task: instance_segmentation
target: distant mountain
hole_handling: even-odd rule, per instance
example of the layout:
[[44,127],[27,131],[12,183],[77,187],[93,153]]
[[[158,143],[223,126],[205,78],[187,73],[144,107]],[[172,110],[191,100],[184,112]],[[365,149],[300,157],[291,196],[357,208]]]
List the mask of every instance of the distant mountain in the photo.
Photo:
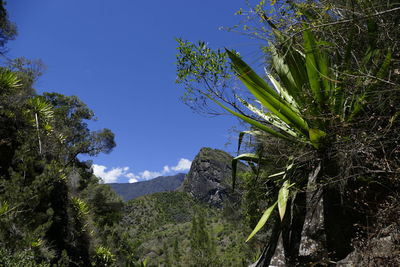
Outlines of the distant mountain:
[[161,176],[148,181],[144,181],[135,183],[110,183],[111,188],[126,201],[142,196],[159,192],[172,191],[176,190],[182,183],[186,174],[180,173],[173,176]]

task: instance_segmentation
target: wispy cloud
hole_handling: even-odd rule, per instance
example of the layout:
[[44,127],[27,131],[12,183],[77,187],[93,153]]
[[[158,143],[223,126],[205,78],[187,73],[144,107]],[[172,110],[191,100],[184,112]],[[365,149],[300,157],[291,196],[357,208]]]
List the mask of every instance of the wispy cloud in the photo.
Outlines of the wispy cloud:
[[180,172],[187,171],[190,169],[191,165],[192,162],[190,160],[183,158],[181,158],[175,166],[171,166],[165,165],[161,171],[154,171],[146,170],[142,172],[141,172],[136,176],[141,180],[148,180],[161,176],[171,174],[175,172]]
[[134,178],[134,174],[129,172],[129,167],[122,167],[112,168],[111,170],[107,171],[107,167],[102,165],[93,164],[93,167],[92,165],[94,175],[98,176],[102,179],[104,183],[111,183],[116,182],[119,178],[123,177]]
[[183,172],[189,170],[192,162],[189,159],[181,158],[175,166],[171,166],[165,165],[162,170],[158,171],[153,171],[147,170],[140,172],[136,174],[129,172],[129,167],[119,167],[113,168],[107,172],[107,167],[102,165],[93,164],[93,173],[102,179],[104,183],[111,183],[119,181],[124,179],[128,179],[129,183],[134,183],[139,181],[148,180],[161,176],[166,175],[172,174],[178,172]]
[[[192,163],[191,161],[187,159],[181,158],[176,166],[170,168],[173,170],[176,171],[185,171],[190,169]],[[163,168],[167,167],[169,166],[166,166]]]
[[138,176],[143,180],[148,180],[164,175],[168,173],[162,172],[161,172],[145,170],[146,171],[140,172]]
[[129,177],[129,183],[135,183],[139,181],[138,178],[140,177],[138,177],[132,173],[128,173],[126,176],[128,179]]

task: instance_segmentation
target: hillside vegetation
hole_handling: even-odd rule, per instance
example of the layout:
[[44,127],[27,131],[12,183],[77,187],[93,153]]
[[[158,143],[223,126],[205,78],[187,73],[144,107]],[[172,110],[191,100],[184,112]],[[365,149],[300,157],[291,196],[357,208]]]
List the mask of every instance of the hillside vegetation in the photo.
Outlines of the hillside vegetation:
[[[200,262],[205,262],[214,266],[246,266],[257,253],[250,245],[244,243],[245,238],[244,227],[239,221],[230,220],[225,217],[222,210],[216,208],[200,202],[184,192],[161,192],[137,198],[128,202],[124,209],[124,214],[120,225],[124,232],[135,245],[134,256],[142,260],[147,259],[147,263],[151,266],[167,266],[190,266],[196,259]],[[205,243],[200,245],[192,242],[205,238]],[[195,254],[196,249],[208,254]],[[202,229],[195,228],[201,226]],[[201,232],[193,232],[196,230]]]

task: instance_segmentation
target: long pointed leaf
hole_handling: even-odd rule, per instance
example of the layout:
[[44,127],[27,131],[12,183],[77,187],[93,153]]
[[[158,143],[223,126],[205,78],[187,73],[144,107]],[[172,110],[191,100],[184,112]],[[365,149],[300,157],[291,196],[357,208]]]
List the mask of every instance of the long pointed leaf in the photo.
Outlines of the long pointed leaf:
[[279,191],[278,196],[278,208],[281,221],[283,221],[284,216],[286,211],[287,203],[289,196],[289,188],[290,184],[288,180],[286,180]]
[[263,88],[263,89],[271,95],[276,98],[279,98],[279,95],[260,77],[254,72],[250,66],[246,63],[238,56],[234,53],[227,49],[226,50],[226,51],[233,64],[234,69],[238,72],[240,78],[242,81],[242,79],[250,81],[259,87]]
[[309,134],[311,143],[314,147],[318,149],[322,144],[323,139],[325,138],[326,134],[324,131],[317,129],[310,129]]
[[[286,116],[281,112],[284,108],[284,104],[267,93],[260,90],[256,87],[253,83],[246,80],[242,80],[243,83],[256,98],[258,100],[270,111],[275,114],[283,121],[288,124],[293,124],[293,122]],[[299,127],[300,131],[301,127]]]
[[319,53],[317,53],[317,59],[318,67],[322,81],[322,84],[324,88],[324,92],[325,98],[328,98],[330,96],[331,92],[331,80],[329,79],[330,75],[330,73],[328,59],[327,55],[320,50],[319,49]]
[[309,31],[307,29],[304,33],[304,44],[306,56],[306,63],[307,73],[309,80],[311,90],[315,100],[319,106],[321,105],[323,100],[321,92],[320,79],[316,56],[316,45],[313,34]]
[[270,124],[297,139],[298,138],[302,138],[304,135],[304,133],[295,128],[290,127],[288,124],[283,121],[278,117],[272,113],[265,113],[260,109],[249,103],[243,99],[239,97],[237,97],[238,100],[251,111],[262,118],[263,119],[269,124]]
[[[286,101],[282,98],[259,77],[248,65],[235,54],[227,50],[228,55],[230,58],[234,67],[238,73],[241,80],[244,84],[255,97],[268,109],[288,124],[290,125],[292,124],[305,134],[308,134],[308,126],[301,116],[300,116],[294,111],[291,108]],[[262,83],[258,82],[261,80],[264,82]]]
[[297,103],[302,105],[303,107],[308,105],[308,101],[304,92],[304,88],[309,88],[309,86],[305,64],[305,56],[298,51],[291,47],[287,47],[283,52],[284,56],[280,55],[278,49],[271,43],[269,43],[269,47],[271,51],[272,61],[272,65],[274,69],[277,73],[280,80],[288,92],[297,102]]
[[283,175],[287,172],[283,171],[281,172],[279,172],[268,176],[268,178],[271,178]]
[[282,87],[280,83],[269,73],[265,70],[266,74],[275,88],[285,100],[289,103],[291,107],[298,115],[300,114],[298,105],[294,99],[287,91],[284,87]]
[[247,242],[263,227],[268,220],[271,215],[277,204],[277,202],[276,202],[266,210],[259,221],[254,229],[247,239],[246,242]]
[[246,116],[236,112],[226,107],[225,106],[209,96],[210,95],[205,95],[208,97],[217,104],[230,113],[238,117],[246,122],[263,131],[267,133],[269,133],[277,137],[288,140],[292,141],[296,141],[284,135],[268,127],[261,123],[250,118]]

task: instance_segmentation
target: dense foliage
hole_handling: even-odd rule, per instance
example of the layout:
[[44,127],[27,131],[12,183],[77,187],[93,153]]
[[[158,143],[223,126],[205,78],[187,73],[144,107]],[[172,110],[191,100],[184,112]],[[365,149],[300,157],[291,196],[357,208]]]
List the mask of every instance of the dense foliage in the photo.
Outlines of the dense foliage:
[[126,256],[136,262],[146,261],[148,265],[153,266],[197,266],[246,266],[260,251],[252,246],[244,243],[245,235],[242,229],[247,228],[238,221],[233,221],[226,218],[221,210],[198,201],[184,192],[161,192],[137,198],[128,202],[124,210],[124,216],[118,227],[123,231],[127,246],[131,249],[131,256]]
[[[91,233],[92,229],[89,223],[91,219],[86,201],[82,196],[92,185],[98,183],[98,179],[92,175],[90,163],[81,161],[76,157],[81,154],[95,155],[101,152],[108,152],[115,146],[113,133],[107,129],[97,132],[90,131],[84,121],[93,118],[93,113],[78,98],[52,93],[36,94],[29,84],[24,84],[22,76],[27,74],[20,72],[13,72],[6,66],[0,69],[1,82],[0,139],[1,160],[0,164],[1,188],[0,201],[1,205],[0,230],[1,248],[4,253],[2,259],[23,257],[32,260],[32,266],[41,262],[55,263],[62,259],[72,265],[80,266],[89,265],[95,238]],[[114,210],[103,210],[100,216],[109,216]],[[97,194],[106,196],[104,191]]]
[[[91,155],[110,152],[115,145],[113,133],[108,129],[94,132],[88,129],[86,121],[93,119],[94,114],[84,103],[74,96],[67,96],[56,93],[45,93],[39,96],[33,88],[34,82],[42,71],[42,63],[21,58],[8,62],[0,68],[0,249],[0,266],[90,266],[92,263],[99,267],[99,257],[105,254],[107,249],[112,243],[104,243],[105,235],[100,229],[105,225],[113,225],[118,219],[123,202],[108,188],[99,188],[99,179],[92,175],[91,162],[82,162],[77,157],[84,154]],[[16,35],[15,26],[8,19],[3,1],[0,1],[0,44],[3,48],[5,43]]]

